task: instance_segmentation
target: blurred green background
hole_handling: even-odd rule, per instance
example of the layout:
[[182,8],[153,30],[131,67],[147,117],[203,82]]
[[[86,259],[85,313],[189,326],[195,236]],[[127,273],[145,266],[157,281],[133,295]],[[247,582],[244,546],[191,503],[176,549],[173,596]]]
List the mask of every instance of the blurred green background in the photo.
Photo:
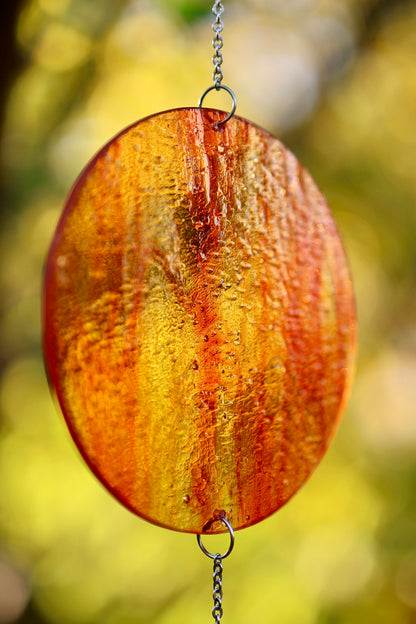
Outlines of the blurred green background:
[[[360,324],[360,349],[352,399],[335,441],[316,474],[286,507],[259,525],[238,533],[235,552],[225,563],[225,623],[233,624],[258,621],[264,624],[416,624],[416,129],[416,2],[394,0],[231,0],[225,2],[224,81],[238,94],[238,113],[260,124],[282,139],[308,168],[328,198],[345,241],[355,280]],[[0,250],[1,309],[0,330],[0,623],[115,624],[201,624],[211,620],[211,564],[199,551],[194,537],[157,528],[133,516],[109,496],[84,466],[51,400],[44,374],[40,344],[40,292],[43,260],[66,195],[76,176],[95,151],[122,127],[155,111],[196,104],[203,90],[211,84],[211,2],[204,0],[16,0],[1,7],[2,107],[2,200]],[[211,93],[205,105],[228,109],[227,95]]]

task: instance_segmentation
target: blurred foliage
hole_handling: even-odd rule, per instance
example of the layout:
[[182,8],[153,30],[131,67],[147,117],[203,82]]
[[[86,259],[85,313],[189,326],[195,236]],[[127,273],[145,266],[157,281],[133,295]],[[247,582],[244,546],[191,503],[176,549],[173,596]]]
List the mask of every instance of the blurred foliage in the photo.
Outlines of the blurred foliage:
[[[316,474],[300,493],[274,517],[237,535],[237,548],[226,564],[224,605],[228,624],[253,620],[283,624],[404,624],[416,622],[416,270],[416,69],[416,6],[414,2],[367,0],[231,0],[225,3],[224,81],[237,91],[240,113],[284,138],[306,165],[328,197],[343,235],[355,277],[361,334],[358,368],[351,404],[333,446]],[[16,79],[8,99],[1,149],[6,182],[0,243],[1,284],[0,487],[0,622],[106,624],[203,622],[210,618],[210,564],[199,552],[193,538],[151,526],[128,513],[107,494],[83,466],[50,398],[41,360],[39,304],[43,260],[66,194],[74,179],[93,153],[124,125],[155,111],[194,104],[211,80],[211,3],[201,0],[27,0],[19,16],[15,37],[28,63]],[[213,93],[212,105],[227,108],[230,102]]]
[[162,7],[179,15],[187,22],[192,22],[206,15],[213,4],[208,0],[159,0]]

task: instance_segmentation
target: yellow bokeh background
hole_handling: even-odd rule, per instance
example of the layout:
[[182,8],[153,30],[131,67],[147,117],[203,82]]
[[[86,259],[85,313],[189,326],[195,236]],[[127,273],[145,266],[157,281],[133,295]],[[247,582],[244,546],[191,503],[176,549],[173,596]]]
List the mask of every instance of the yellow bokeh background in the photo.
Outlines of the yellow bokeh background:
[[[224,82],[237,92],[239,113],[271,131],[293,149],[327,196],[344,239],[355,281],[360,328],[360,349],[351,401],[335,441],[315,475],[286,507],[259,525],[237,533],[234,554],[224,562],[224,617],[227,624],[257,620],[265,624],[409,624],[416,621],[416,322],[416,5],[413,1],[349,0],[231,0],[224,2]],[[211,81],[211,3],[204,0],[26,0],[20,12],[15,31],[16,42],[26,62],[10,89],[2,134],[1,156],[5,182],[0,239],[1,339],[0,424],[0,623],[112,624],[205,622],[211,620],[211,564],[200,552],[193,537],[152,526],[128,513],[105,491],[84,466],[51,399],[44,373],[40,343],[40,296],[43,261],[66,195],[77,175],[98,148],[123,127],[148,114],[175,107],[194,105]],[[226,93],[208,95],[206,105],[227,109],[230,103]],[[225,536],[206,541],[212,549],[225,547]]]

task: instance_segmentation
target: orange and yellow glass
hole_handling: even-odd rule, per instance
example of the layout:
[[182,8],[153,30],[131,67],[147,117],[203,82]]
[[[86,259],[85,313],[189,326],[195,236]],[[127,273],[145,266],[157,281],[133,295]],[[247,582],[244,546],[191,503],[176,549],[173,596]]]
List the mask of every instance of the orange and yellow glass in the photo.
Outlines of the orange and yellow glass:
[[[343,410],[350,383],[356,331],[354,298],[348,267],[337,229],[320,191],[292,154],[275,138],[257,126],[236,116],[220,127],[223,113],[209,109],[189,108],[169,111],[144,119],[120,133],[89,164],[76,183],[57,228],[47,262],[44,293],[45,353],[49,378],[77,446],[97,477],[126,507],[153,523],[176,530],[199,533],[207,522],[223,512],[236,530],[253,524],[275,512],[297,491],[321,460]],[[213,524],[212,532],[224,529]]]

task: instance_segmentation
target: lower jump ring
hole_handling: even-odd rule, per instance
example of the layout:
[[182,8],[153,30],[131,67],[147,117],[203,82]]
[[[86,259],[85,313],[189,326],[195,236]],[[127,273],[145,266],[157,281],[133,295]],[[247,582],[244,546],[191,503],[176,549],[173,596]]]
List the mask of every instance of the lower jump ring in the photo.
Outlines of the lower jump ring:
[[231,111],[226,118],[218,123],[218,125],[222,125],[228,122],[232,118],[235,113],[237,105],[237,99],[235,94],[232,89],[225,85],[220,84],[218,85],[213,85],[207,88],[201,96],[198,103],[198,107],[202,107],[203,101],[208,93],[215,89],[217,91],[221,89],[225,90],[229,93],[231,97],[233,102]]
[[230,538],[230,544],[227,551],[222,555],[210,553],[205,547],[202,542],[202,538],[201,534],[197,534],[197,541],[200,548],[205,555],[213,560],[218,559],[222,560],[229,556],[233,550],[235,539],[234,531],[229,521],[225,518],[220,518],[211,520],[207,525],[205,525],[204,529],[207,530],[211,527],[213,523],[217,521],[221,521],[227,528],[229,532]]

